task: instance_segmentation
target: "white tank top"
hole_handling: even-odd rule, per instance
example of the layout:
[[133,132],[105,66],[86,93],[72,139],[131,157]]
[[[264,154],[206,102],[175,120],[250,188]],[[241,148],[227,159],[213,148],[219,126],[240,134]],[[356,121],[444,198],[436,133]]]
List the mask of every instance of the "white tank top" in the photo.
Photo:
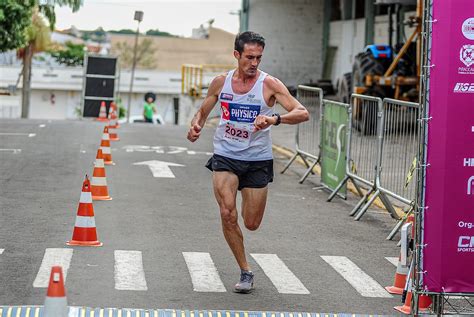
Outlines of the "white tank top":
[[253,123],[256,117],[260,115],[272,116],[274,110],[266,104],[263,94],[263,83],[267,74],[261,71],[259,77],[251,90],[247,93],[242,95],[234,93],[232,87],[232,79],[235,69],[228,73],[223,87],[219,95],[218,102],[222,110],[221,118],[214,137],[214,153],[226,157],[239,160],[252,161],[260,161],[273,159],[272,144],[270,132],[271,126],[263,130],[255,132]]

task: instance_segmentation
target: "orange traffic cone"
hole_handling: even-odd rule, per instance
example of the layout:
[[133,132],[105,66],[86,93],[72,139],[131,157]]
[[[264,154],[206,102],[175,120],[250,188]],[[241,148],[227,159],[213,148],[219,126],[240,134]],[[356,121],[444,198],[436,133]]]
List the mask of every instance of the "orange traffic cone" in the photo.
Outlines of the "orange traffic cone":
[[409,270],[409,267],[402,264],[400,260],[401,260],[401,256],[399,256],[397,267],[395,274],[393,286],[388,286],[384,288],[391,294],[393,294],[402,295],[403,293],[404,288],[406,284],[407,275]]
[[117,105],[113,102],[110,104],[113,106],[113,110],[112,115],[114,116],[111,118],[115,120],[113,124],[112,123],[112,127],[118,129],[120,126],[118,122],[118,120],[119,118]]
[[113,199],[109,196],[106,178],[106,174],[104,164],[103,152],[100,148],[97,153],[93,174],[92,182],[91,186],[92,200],[111,200]]
[[65,244],[75,246],[102,246],[102,243],[97,240],[97,235],[93,208],[91,191],[92,187],[88,178],[87,174],[83,183],[75,225],[73,234],[72,239]]
[[[394,309],[402,313],[407,315],[411,314],[411,307],[412,293],[410,289],[407,294],[406,299],[403,306],[398,306],[394,307]],[[432,301],[430,297],[426,295],[420,295],[419,298],[419,311],[425,314],[428,310],[429,305],[430,306]]]
[[115,165],[115,164],[112,160],[111,150],[110,145],[110,139],[108,127],[104,127],[103,135],[102,136],[100,149],[102,150],[105,165]]
[[62,269],[60,266],[52,266],[51,272],[47,294],[44,304],[44,308],[43,317],[68,317],[68,311],[66,294],[64,284]]
[[104,121],[102,122],[108,121],[107,116],[106,104],[104,100],[103,102],[102,100],[100,108],[99,117],[94,120],[99,121]]
[[120,139],[118,136],[116,129],[116,124],[117,120],[115,115],[113,111],[111,120],[110,120],[108,125],[109,137],[111,141],[119,141]]

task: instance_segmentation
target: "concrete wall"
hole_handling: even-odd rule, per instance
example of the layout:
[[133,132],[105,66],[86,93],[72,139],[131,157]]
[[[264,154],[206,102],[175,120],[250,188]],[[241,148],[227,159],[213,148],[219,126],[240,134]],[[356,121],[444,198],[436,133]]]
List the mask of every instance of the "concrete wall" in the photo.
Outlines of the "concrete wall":
[[261,65],[261,69],[279,78],[288,86],[293,86],[300,83],[306,83],[320,79],[322,74],[322,55],[323,7],[323,0],[250,0],[248,23],[249,30],[262,34],[266,39],[266,46]]

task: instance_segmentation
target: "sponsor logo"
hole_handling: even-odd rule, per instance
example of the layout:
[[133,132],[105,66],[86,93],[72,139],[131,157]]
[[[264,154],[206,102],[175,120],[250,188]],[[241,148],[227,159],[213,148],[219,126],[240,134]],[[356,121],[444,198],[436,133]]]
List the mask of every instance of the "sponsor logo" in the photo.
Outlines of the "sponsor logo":
[[232,101],[233,99],[233,95],[231,94],[225,93],[221,93],[220,98],[220,99],[224,100],[228,100]]
[[467,184],[467,194],[470,195],[474,195],[474,176],[471,176],[468,181]]
[[224,120],[228,120],[230,119],[229,104],[224,102],[221,102],[222,117]]
[[222,116],[223,120],[229,120],[235,122],[252,123],[259,114],[260,112],[260,105],[249,105],[221,102]]
[[465,20],[462,25],[462,32],[465,37],[470,40],[474,40],[474,18],[469,18]]
[[463,163],[464,167],[474,167],[474,158],[464,158],[464,159]]
[[474,83],[456,83],[456,84],[453,91],[455,93],[474,93]]
[[250,123],[254,122],[255,118],[259,115],[260,111],[260,106],[254,105],[231,104],[230,105],[230,111],[231,111],[230,115],[230,119],[231,121],[240,122]]
[[473,45],[467,44],[469,45],[463,45],[460,50],[460,60],[468,67],[474,64],[474,45]]
[[474,252],[474,236],[460,236],[458,239],[458,252]]

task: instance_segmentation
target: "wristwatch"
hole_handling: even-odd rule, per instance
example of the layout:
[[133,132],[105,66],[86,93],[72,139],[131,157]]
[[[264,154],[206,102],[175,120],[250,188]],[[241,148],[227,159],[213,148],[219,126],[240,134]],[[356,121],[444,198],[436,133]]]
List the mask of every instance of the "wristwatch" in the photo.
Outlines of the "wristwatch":
[[277,118],[277,120],[275,124],[273,125],[278,126],[281,122],[281,118],[280,114],[276,113],[275,112],[272,116],[272,117],[276,116]]

